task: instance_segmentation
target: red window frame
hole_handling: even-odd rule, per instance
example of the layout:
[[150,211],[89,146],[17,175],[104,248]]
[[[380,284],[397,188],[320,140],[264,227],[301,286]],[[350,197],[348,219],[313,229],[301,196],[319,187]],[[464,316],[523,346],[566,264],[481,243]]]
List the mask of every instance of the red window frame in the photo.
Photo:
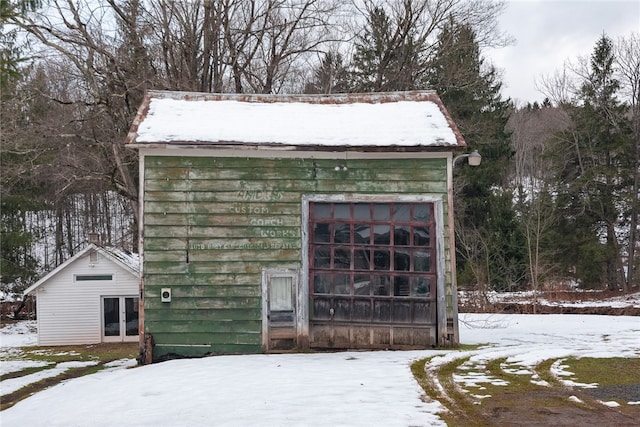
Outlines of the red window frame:
[[309,271],[310,291],[312,295],[346,295],[379,298],[418,298],[431,299],[435,298],[436,274],[436,248],[434,204],[429,202],[334,202],[316,201],[309,204]]

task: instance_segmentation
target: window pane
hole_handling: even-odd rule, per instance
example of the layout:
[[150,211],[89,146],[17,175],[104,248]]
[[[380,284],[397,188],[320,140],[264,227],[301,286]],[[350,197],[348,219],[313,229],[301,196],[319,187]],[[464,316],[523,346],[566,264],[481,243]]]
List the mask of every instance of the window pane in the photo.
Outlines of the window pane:
[[334,249],[334,269],[351,269],[351,251],[348,249]]
[[409,284],[409,277],[405,276],[396,276],[394,279],[394,296],[409,296],[410,287]]
[[390,254],[388,250],[374,250],[374,270],[381,270],[388,271],[390,268]]
[[109,274],[105,274],[107,275],[75,275],[76,281],[109,281],[113,280],[113,275]]
[[374,225],[374,243],[377,245],[390,245],[390,233],[391,227],[388,225]]
[[139,299],[136,297],[125,298],[125,310],[126,330],[125,332],[127,336],[134,336],[139,335],[138,321]]
[[316,223],[313,230],[314,236],[314,243],[330,243],[330,224],[322,223]]
[[314,218],[331,218],[330,205],[328,204],[314,204],[313,207],[313,214]]
[[104,298],[103,303],[104,336],[120,336],[119,298]]
[[394,207],[394,220],[397,221],[409,221],[410,217],[409,212],[409,205],[407,204],[396,204]]
[[376,221],[388,221],[390,218],[390,205],[388,204],[375,204],[374,207],[374,215],[373,219]]
[[416,252],[414,255],[414,271],[419,272],[431,272],[431,252]]
[[370,270],[370,250],[366,249],[367,250],[356,249],[354,252],[354,270]]
[[339,274],[334,276],[334,294],[346,294],[346,295],[350,294],[350,276],[348,275]]
[[428,227],[414,227],[414,246],[430,246],[430,235]]
[[326,269],[330,268],[330,249],[328,248],[316,247],[314,254],[314,268],[322,268]]
[[334,218],[339,219],[348,219],[351,217],[350,210],[350,205],[348,204],[335,204],[334,207]]
[[371,217],[370,214],[370,205],[368,204],[364,204],[360,203],[354,205],[354,219],[356,220],[369,221]]
[[431,212],[430,205],[426,204],[415,204],[414,207],[413,218],[415,221],[426,222],[430,222]]
[[431,279],[426,277],[413,277],[413,291],[411,295],[421,297],[428,297],[430,294],[430,287]]
[[404,252],[396,251],[394,255],[394,271],[410,271],[410,256],[408,252]]
[[270,307],[271,311],[290,311],[293,309],[292,302],[292,277],[272,277],[270,281]]
[[410,226],[402,226],[396,225],[394,228],[394,245],[399,246],[410,246]]
[[372,286],[373,284],[373,289],[374,295],[383,296],[390,296],[390,280],[389,276],[374,276]]
[[354,295],[370,295],[371,284],[371,280],[370,276],[366,275],[355,275],[354,280]]
[[370,242],[371,228],[369,224],[354,224],[354,244],[358,245],[359,244],[369,244]]
[[330,290],[330,276],[325,274],[315,274],[314,277],[314,293],[319,294],[328,294]]
[[334,243],[338,244],[339,243],[344,243],[349,244],[351,240],[350,237],[350,228],[349,224],[339,223],[335,223],[334,239]]

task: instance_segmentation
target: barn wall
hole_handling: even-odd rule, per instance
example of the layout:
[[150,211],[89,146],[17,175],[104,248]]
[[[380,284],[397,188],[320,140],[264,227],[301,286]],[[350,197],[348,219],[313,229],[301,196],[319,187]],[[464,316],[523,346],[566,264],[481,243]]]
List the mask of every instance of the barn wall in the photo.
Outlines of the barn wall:
[[[101,296],[138,296],[139,282],[137,277],[101,254],[98,254],[98,262],[94,263],[92,268],[88,253],[84,256],[79,258],[67,266],[39,287],[36,292],[36,304],[38,328],[38,345],[49,345],[88,344],[101,342],[101,327],[102,321]],[[114,281],[88,281],[74,282],[75,274],[114,274]]]
[[[192,356],[210,353],[248,353],[261,351],[261,272],[263,268],[301,268],[301,200],[303,194],[442,194],[446,229],[448,219],[446,158],[384,159],[356,159],[345,161],[326,159],[259,158],[150,156],[144,156],[143,216],[145,332],[152,333],[155,341],[154,358],[170,353]],[[449,233],[445,231],[446,283],[451,292]],[[159,292],[166,287],[172,288],[172,302],[162,303]],[[335,171],[337,163],[346,166],[346,170]]]

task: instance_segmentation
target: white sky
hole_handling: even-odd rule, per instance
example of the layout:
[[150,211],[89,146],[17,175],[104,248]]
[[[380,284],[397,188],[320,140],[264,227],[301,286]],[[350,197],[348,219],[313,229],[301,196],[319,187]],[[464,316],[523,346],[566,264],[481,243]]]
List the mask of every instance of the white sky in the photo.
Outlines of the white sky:
[[544,75],[551,75],[555,70],[560,69],[566,60],[574,61],[579,56],[590,56],[596,43],[604,31],[614,42],[621,36],[627,36],[632,32],[640,32],[640,0],[508,0],[506,10],[499,20],[501,29],[516,39],[516,43],[511,46],[485,52],[488,57],[503,73],[503,94],[512,98],[520,104],[543,100],[544,96],[535,89],[535,81]]

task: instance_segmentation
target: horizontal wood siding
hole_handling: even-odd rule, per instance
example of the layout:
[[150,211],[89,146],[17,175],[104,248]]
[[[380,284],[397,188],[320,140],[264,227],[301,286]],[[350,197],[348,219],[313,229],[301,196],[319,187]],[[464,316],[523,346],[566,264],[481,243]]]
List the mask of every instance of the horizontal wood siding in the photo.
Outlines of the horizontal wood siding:
[[[304,194],[374,194],[381,195],[420,194],[442,194],[445,210],[444,220],[447,221],[446,159],[333,160],[185,157],[146,156],[144,162],[144,279],[145,331],[153,334],[156,345],[154,354],[157,358],[169,353],[192,354],[261,352],[261,271],[265,268],[301,268],[301,201]],[[172,288],[172,303],[160,303],[160,290],[166,287]],[[445,252],[448,258],[448,233],[445,233]],[[337,163],[346,166],[346,170],[335,171]],[[446,280],[450,284],[450,272],[446,272]]]
[[[38,331],[38,345],[92,344],[101,342],[102,333],[102,317],[101,296],[137,296],[139,292],[139,280],[137,276],[99,254],[97,261],[91,264],[88,253],[70,264],[51,278],[37,289],[36,300]],[[74,275],[106,275],[113,274],[113,281],[74,281]]]

